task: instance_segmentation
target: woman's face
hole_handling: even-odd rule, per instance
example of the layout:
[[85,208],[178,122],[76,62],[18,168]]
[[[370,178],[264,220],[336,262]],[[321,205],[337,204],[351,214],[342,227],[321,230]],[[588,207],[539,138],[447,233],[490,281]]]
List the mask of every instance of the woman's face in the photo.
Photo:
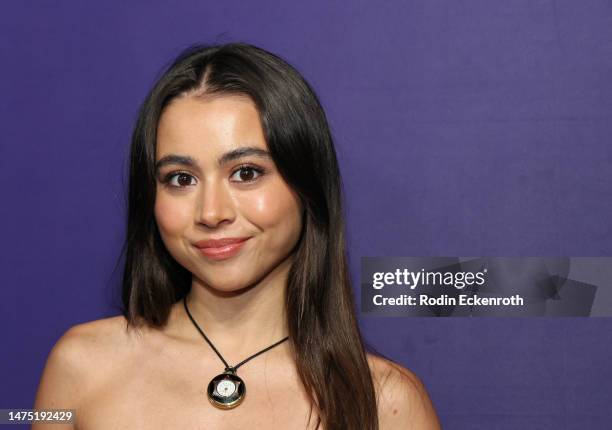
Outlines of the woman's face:
[[[300,236],[302,221],[302,208],[298,198],[283,179],[269,155],[257,109],[251,98],[235,95],[224,95],[200,99],[188,96],[175,99],[164,109],[158,125],[156,157],[157,177],[155,217],[162,239],[169,252],[178,262],[206,285],[219,290],[232,291],[243,288],[261,280],[288,259]],[[200,241],[225,238],[248,238],[234,255],[207,255],[194,244]]]

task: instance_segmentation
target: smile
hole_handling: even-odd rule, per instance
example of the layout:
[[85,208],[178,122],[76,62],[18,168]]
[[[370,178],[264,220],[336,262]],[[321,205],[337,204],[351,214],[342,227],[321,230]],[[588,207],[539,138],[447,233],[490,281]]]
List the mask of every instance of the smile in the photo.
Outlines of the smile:
[[203,255],[211,259],[217,260],[221,260],[230,258],[236,255],[244,245],[248,239],[246,240],[217,247],[196,247],[197,250]]

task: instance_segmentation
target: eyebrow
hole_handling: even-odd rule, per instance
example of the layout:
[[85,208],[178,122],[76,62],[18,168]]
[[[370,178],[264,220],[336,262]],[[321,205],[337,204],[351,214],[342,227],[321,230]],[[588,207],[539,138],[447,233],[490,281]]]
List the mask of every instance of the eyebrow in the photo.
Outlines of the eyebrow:
[[[249,156],[254,156],[267,159],[271,159],[271,156],[269,152],[260,148],[254,147],[240,147],[224,154],[218,158],[217,165],[220,167],[234,160]],[[163,167],[167,165],[172,165],[174,164],[188,167],[197,168],[197,160],[189,156],[174,154],[170,154],[163,157],[155,163],[155,167],[156,173]]]

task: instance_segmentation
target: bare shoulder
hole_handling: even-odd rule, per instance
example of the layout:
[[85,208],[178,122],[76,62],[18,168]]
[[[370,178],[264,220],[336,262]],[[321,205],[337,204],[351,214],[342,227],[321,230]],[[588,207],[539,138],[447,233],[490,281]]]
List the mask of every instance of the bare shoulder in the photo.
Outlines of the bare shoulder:
[[51,352],[48,360],[56,358],[61,362],[69,362],[77,368],[84,369],[92,365],[97,365],[111,355],[119,352],[130,340],[134,333],[128,332],[127,320],[122,316],[118,316],[97,320],[75,325],[68,329],[55,344]]
[[65,408],[76,409],[81,401],[95,382],[95,375],[108,366],[110,356],[117,353],[127,341],[128,335],[126,330],[127,326],[125,318],[119,316],[98,320],[76,325],[68,329],[55,344],[48,355],[35,399],[35,408]]
[[91,346],[97,345],[102,346],[106,343],[117,342],[121,341],[124,337],[127,331],[127,320],[122,316],[116,316],[114,317],[106,318],[75,325],[68,329],[58,341],[55,346],[60,348],[68,346],[74,347]]
[[377,355],[367,354],[367,358],[371,369],[377,397],[380,430],[397,429],[440,430],[440,424],[432,402],[421,380],[410,370],[398,364]]

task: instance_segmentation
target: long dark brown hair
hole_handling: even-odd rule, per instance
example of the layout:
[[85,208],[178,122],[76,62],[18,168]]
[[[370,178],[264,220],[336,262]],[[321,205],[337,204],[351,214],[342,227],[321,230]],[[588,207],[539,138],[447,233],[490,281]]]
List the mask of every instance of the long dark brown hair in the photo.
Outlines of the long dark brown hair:
[[249,96],[257,106],[269,151],[282,177],[298,195],[304,207],[304,219],[301,237],[295,250],[295,262],[288,275],[286,301],[289,335],[293,347],[298,373],[313,406],[318,410],[317,429],[322,422],[326,430],[378,430],[376,395],[365,350],[373,350],[362,338],[355,314],[355,306],[347,263],[341,177],[331,134],[325,114],[315,93],[299,72],[278,56],[249,44],[234,43],[215,46],[196,45],[183,51],[156,82],[141,107],[133,133],[130,160],[127,232],[122,290],[123,312],[129,323],[135,325],[145,323],[153,327],[165,326],[172,305],[190,292],[192,274],[177,263],[165,248],[154,220],[156,129],[162,110],[173,98],[188,92],[211,94],[237,94]]

